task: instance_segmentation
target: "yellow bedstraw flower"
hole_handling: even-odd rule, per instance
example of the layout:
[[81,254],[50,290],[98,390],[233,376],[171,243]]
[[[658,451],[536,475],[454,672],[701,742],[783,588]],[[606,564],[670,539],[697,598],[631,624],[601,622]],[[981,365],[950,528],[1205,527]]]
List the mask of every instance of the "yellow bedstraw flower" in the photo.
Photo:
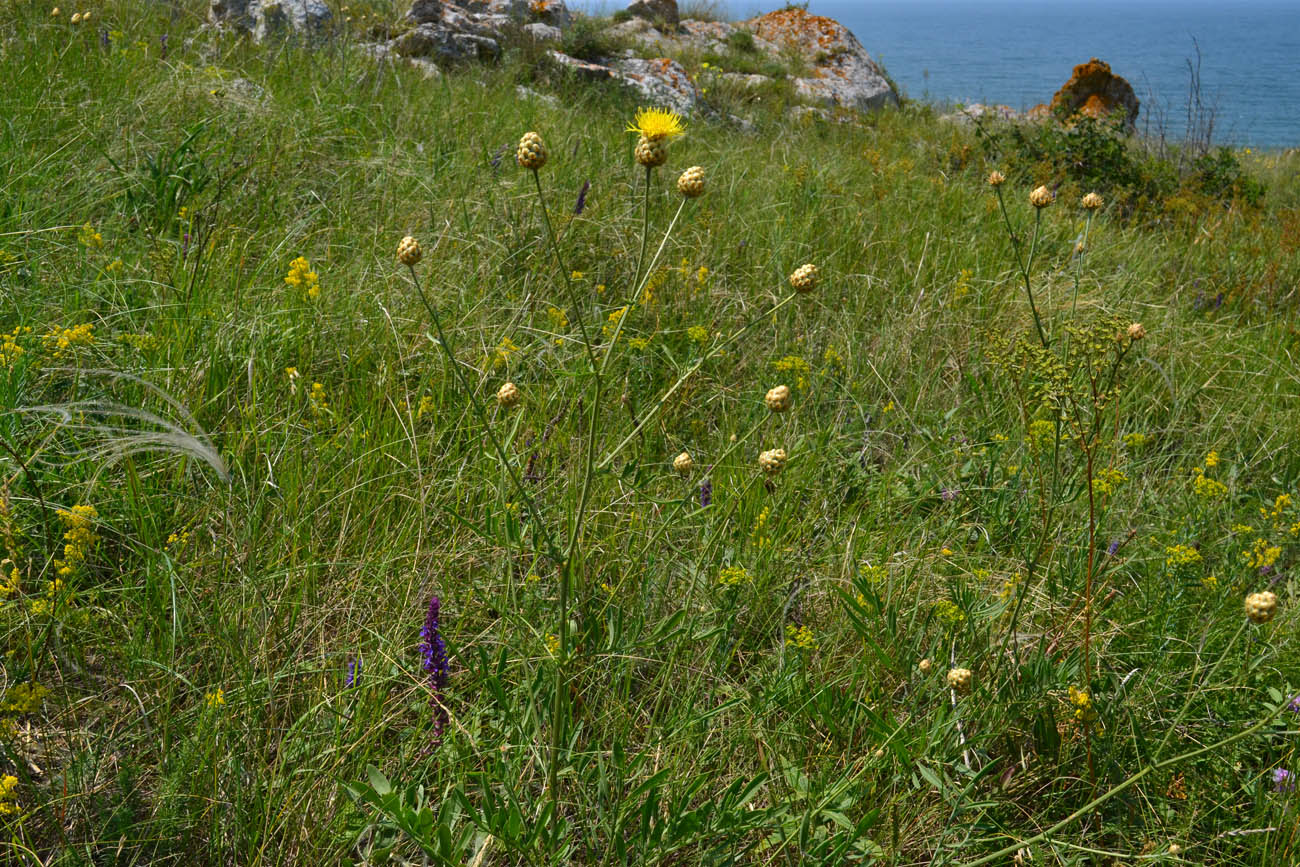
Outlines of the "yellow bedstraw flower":
[[735,586],[752,581],[751,577],[747,570],[743,567],[737,566],[728,566],[720,570],[717,580],[720,585],[727,586]]
[[814,632],[807,625],[797,626],[787,623],[786,630],[786,644],[801,650],[812,650],[817,648],[817,640]]
[[224,689],[219,688],[214,692],[210,692],[205,695],[205,703],[209,709],[216,709],[225,705]]
[[17,802],[16,791],[18,783],[17,777],[10,775],[0,776],[0,815],[12,814],[18,812],[19,808]]

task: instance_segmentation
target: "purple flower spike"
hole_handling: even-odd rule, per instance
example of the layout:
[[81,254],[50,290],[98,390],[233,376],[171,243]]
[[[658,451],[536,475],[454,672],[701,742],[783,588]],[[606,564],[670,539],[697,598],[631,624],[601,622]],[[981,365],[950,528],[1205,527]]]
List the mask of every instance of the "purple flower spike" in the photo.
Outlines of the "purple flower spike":
[[1300,714],[1300,695],[1297,695],[1292,698],[1289,704],[1289,710],[1293,713]]
[[945,502],[951,502],[956,500],[958,496],[958,492],[956,489],[948,488],[944,488],[941,492],[941,499]]
[[420,651],[424,658],[423,669],[428,677],[428,684],[430,691],[430,704],[434,712],[434,746],[440,744],[448,719],[447,712],[442,701],[443,691],[447,685],[449,674],[445,642],[440,633],[440,599],[435,595],[430,600],[421,634]]
[[589,180],[586,180],[583,185],[578,195],[575,206],[574,215],[581,215],[585,207],[585,203],[586,197],[591,185]]
[[345,681],[345,688],[350,688],[354,686],[361,666],[361,660],[360,657],[350,660],[347,664],[347,671]]
[[700,502],[702,507],[706,507],[710,506],[712,498],[712,482],[706,477],[702,482],[700,488]]
[[1115,556],[1119,549],[1121,543],[1119,539],[1114,539],[1109,544],[1107,548],[1107,554],[1110,556]]
[[1273,771],[1273,787],[1275,792],[1294,792],[1296,789],[1296,782],[1293,774],[1287,770],[1282,768],[1278,768]]

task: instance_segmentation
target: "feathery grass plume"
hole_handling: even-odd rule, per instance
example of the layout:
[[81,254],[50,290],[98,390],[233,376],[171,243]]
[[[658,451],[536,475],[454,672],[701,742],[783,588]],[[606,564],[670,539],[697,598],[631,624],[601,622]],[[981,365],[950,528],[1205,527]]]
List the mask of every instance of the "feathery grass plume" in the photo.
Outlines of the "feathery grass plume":
[[501,407],[509,409],[513,407],[519,403],[522,397],[520,390],[511,382],[505,382],[498,390],[496,397],[498,403]]
[[440,599],[435,595],[430,598],[423,627],[420,632],[421,640],[419,648],[423,658],[423,669],[427,677],[427,683],[430,693],[429,703],[434,713],[434,727],[433,746],[440,746],[448,719],[448,714],[443,700],[449,677],[449,668],[445,642],[440,632]]
[[396,254],[397,259],[401,264],[412,267],[420,262],[422,258],[422,250],[418,241],[414,237],[407,235],[399,243]]
[[679,177],[677,183],[677,189],[684,196],[688,198],[697,198],[704,192],[705,184],[705,176],[704,169],[700,166],[693,166],[686,169]]
[[767,474],[773,476],[778,475],[783,469],[787,460],[787,454],[785,450],[780,448],[763,451],[759,456],[758,461],[761,469]]
[[[79,457],[100,462],[96,476],[127,456],[156,452],[191,456],[206,465],[226,484],[232,480],[227,467],[206,433],[186,408],[162,389],[135,375],[106,369],[75,370],[70,368],[50,368],[56,372],[103,376],[133,382],[161,399],[175,410],[180,420],[192,430],[148,410],[110,401],[90,400],[16,408],[17,412],[55,418],[62,429],[99,435],[104,440],[100,445],[79,450]],[[132,423],[144,425],[146,429],[135,427]]]
[[689,477],[693,469],[694,463],[691,455],[687,452],[683,451],[673,460],[673,467],[676,472],[684,478]]
[[1244,605],[1246,614],[1250,621],[1259,624],[1271,621],[1275,615],[1278,603],[1277,596],[1270,590],[1250,594],[1246,597]]
[[766,405],[769,410],[774,413],[783,413],[789,408],[791,400],[791,392],[788,386],[782,384],[772,388],[766,393],[765,400]]
[[798,292],[804,294],[812,292],[817,286],[819,278],[819,271],[816,265],[809,262],[796,269],[789,277],[790,285]]
[[529,131],[521,138],[516,151],[517,164],[526,169],[536,171],[544,166],[548,158],[548,152],[539,133]]

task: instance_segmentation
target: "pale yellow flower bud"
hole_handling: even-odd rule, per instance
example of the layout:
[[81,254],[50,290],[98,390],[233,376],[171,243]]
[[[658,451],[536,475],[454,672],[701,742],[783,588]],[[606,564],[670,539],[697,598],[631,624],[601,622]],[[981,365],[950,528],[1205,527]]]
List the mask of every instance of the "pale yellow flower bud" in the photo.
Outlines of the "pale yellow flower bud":
[[684,451],[677,456],[673,462],[674,469],[678,474],[684,478],[689,476],[693,469],[694,463],[690,454]]
[[963,692],[969,690],[972,682],[972,673],[970,669],[962,668],[952,668],[947,675],[947,683],[949,687],[955,690]]
[[765,397],[765,401],[769,410],[774,413],[779,413],[784,412],[788,409],[790,404],[791,392],[787,385],[782,384],[774,387],[768,391]]
[[684,197],[693,198],[700,196],[704,191],[705,176],[704,169],[700,166],[692,166],[685,170],[680,176],[677,182],[677,189]]
[[998,187],[1005,183],[1006,179],[1005,175],[1001,171],[994,170],[989,175],[987,181],[988,184],[993,187]]
[[1249,594],[1245,600],[1245,609],[1247,617],[1254,623],[1264,623],[1272,620],[1275,615],[1277,606],[1277,597],[1271,590]]
[[932,663],[930,659],[927,658],[920,661],[918,669],[922,675],[929,674],[932,669]]
[[422,250],[418,241],[413,236],[405,236],[399,243],[397,250],[397,259],[402,265],[413,266],[421,261],[422,257]]
[[497,393],[497,401],[500,406],[507,409],[517,405],[520,401],[522,396],[520,391],[512,382],[505,382],[499,389]]
[[1140,323],[1136,322],[1129,325],[1127,329],[1127,335],[1131,340],[1136,341],[1143,339],[1146,335],[1145,327]]
[[759,464],[763,471],[769,475],[775,476],[780,473],[783,469],[787,459],[787,455],[784,449],[779,448],[762,452],[759,457]]
[[544,166],[548,158],[548,152],[539,134],[530,131],[521,138],[516,151],[516,160],[521,167],[535,171]]
[[789,282],[796,291],[802,293],[809,293],[816,288],[819,277],[819,272],[816,265],[809,263],[798,268],[790,275]]
[[1055,200],[1055,195],[1045,186],[1039,186],[1032,191],[1029,198],[1031,205],[1039,209],[1049,206]]
[[74,13],[70,19],[70,24],[76,25],[80,23],[81,19],[80,13]]
[[643,166],[651,168],[663,165],[667,160],[666,139],[650,139],[643,135],[638,138],[634,151],[634,156],[637,163]]
[[1081,207],[1087,210],[1098,210],[1102,208],[1104,204],[1103,198],[1097,192],[1091,192],[1082,197]]

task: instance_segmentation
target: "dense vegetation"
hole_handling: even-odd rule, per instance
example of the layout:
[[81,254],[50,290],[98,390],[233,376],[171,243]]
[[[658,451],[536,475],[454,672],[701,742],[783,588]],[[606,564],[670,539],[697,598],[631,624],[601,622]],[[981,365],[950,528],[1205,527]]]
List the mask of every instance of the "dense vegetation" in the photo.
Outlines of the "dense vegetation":
[[[750,117],[753,130],[696,117],[653,172],[634,164],[630,98],[539,68],[531,48],[435,79],[367,57],[350,38],[259,47],[200,27],[202,6],[109,1],[81,26],[30,2],[0,6],[0,553],[1,558],[0,820],[8,862],[55,865],[431,863],[446,864],[1009,864],[1182,863],[1272,865],[1300,861],[1296,579],[1300,540],[1300,365],[1300,195],[1295,156],[1225,153],[1199,174],[1151,166],[1136,146],[1097,126],[1031,128],[1000,147],[916,104],[847,123],[784,119],[781,93],[717,106]],[[537,175],[515,164],[516,142],[536,130],[550,153]],[[1084,137],[1100,173],[1073,174],[1061,150]],[[683,200],[675,178],[688,165],[705,167],[705,195]],[[807,262],[820,272],[812,292],[793,292],[788,277]],[[1167,180],[1152,186],[1107,177],[1133,166]],[[393,253],[408,234],[424,252],[409,269]],[[1078,205],[1094,183],[1109,203],[1093,212]],[[1029,204],[1037,184],[1056,189],[1055,203]]]

